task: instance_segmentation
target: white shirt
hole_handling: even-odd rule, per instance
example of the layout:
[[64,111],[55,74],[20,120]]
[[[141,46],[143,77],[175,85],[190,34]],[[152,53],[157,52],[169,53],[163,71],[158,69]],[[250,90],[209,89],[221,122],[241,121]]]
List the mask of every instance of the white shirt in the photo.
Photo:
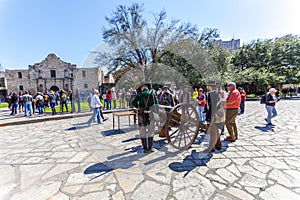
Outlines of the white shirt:
[[91,99],[91,107],[94,108],[98,108],[103,107],[103,106],[100,101],[99,96],[96,94],[94,94]]

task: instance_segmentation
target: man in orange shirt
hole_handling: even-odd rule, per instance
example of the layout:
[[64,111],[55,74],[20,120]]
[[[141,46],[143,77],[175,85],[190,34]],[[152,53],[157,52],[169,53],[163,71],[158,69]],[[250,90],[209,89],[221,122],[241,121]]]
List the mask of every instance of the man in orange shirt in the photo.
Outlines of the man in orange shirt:
[[224,106],[226,110],[225,120],[225,124],[227,129],[230,136],[224,139],[231,142],[233,142],[238,139],[238,133],[236,123],[236,118],[238,114],[238,110],[240,105],[241,100],[241,96],[239,92],[236,88],[236,84],[233,82],[228,82],[227,87],[229,94],[227,98]]

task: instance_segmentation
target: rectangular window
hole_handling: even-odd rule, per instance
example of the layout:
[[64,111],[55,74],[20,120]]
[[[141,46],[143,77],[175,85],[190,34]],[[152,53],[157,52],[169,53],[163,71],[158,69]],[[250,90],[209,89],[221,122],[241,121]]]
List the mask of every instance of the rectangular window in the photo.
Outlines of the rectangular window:
[[85,89],[88,88],[88,84],[84,84],[84,87]]
[[22,73],[20,72],[18,72],[18,78],[21,79],[22,77]]
[[50,71],[51,73],[51,78],[56,78],[56,70],[52,70]]
[[86,71],[82,71],[82,77],[86,77]]
[[24,90],[23,85],[19,85],[19,91],[23,91]]
[[5,87],[3,88],[7,87],[5,85],[5,79],[1,77],[0,80],[0,87]]

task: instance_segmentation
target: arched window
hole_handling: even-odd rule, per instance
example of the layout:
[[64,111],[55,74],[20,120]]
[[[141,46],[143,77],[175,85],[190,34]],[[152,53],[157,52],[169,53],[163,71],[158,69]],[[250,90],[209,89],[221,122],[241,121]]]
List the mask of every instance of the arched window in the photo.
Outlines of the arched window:
[[69,88],[69,84],[67,84],[69,83],[65,84],[65,88],[67,91],[71,88]]
[[39,92],[43,92],[43,84],[39,84],[38,92],[39,90]]
[[41,70],[38,70],[38,78],[42,78]]

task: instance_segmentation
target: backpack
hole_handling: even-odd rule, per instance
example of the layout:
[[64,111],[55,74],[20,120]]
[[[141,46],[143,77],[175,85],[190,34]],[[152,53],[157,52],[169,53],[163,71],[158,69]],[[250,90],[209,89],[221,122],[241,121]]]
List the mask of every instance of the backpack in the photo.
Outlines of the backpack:
[[261,104],[266,104],[266,94],[264,94],[261,96],[260,103]]
[[65,94],[64,93],[61,97],[61,101],[66,101],[67,99],[67,95]]
[[56,101],[56,96],[52,94],[49,95],[49,96],[51,103],[55,103]]
[[159,102],[163,105],[170,105],[171,103],[169,99],[169,95],[171,94],[168,93],[163,93],[161,98],[161,102]]

